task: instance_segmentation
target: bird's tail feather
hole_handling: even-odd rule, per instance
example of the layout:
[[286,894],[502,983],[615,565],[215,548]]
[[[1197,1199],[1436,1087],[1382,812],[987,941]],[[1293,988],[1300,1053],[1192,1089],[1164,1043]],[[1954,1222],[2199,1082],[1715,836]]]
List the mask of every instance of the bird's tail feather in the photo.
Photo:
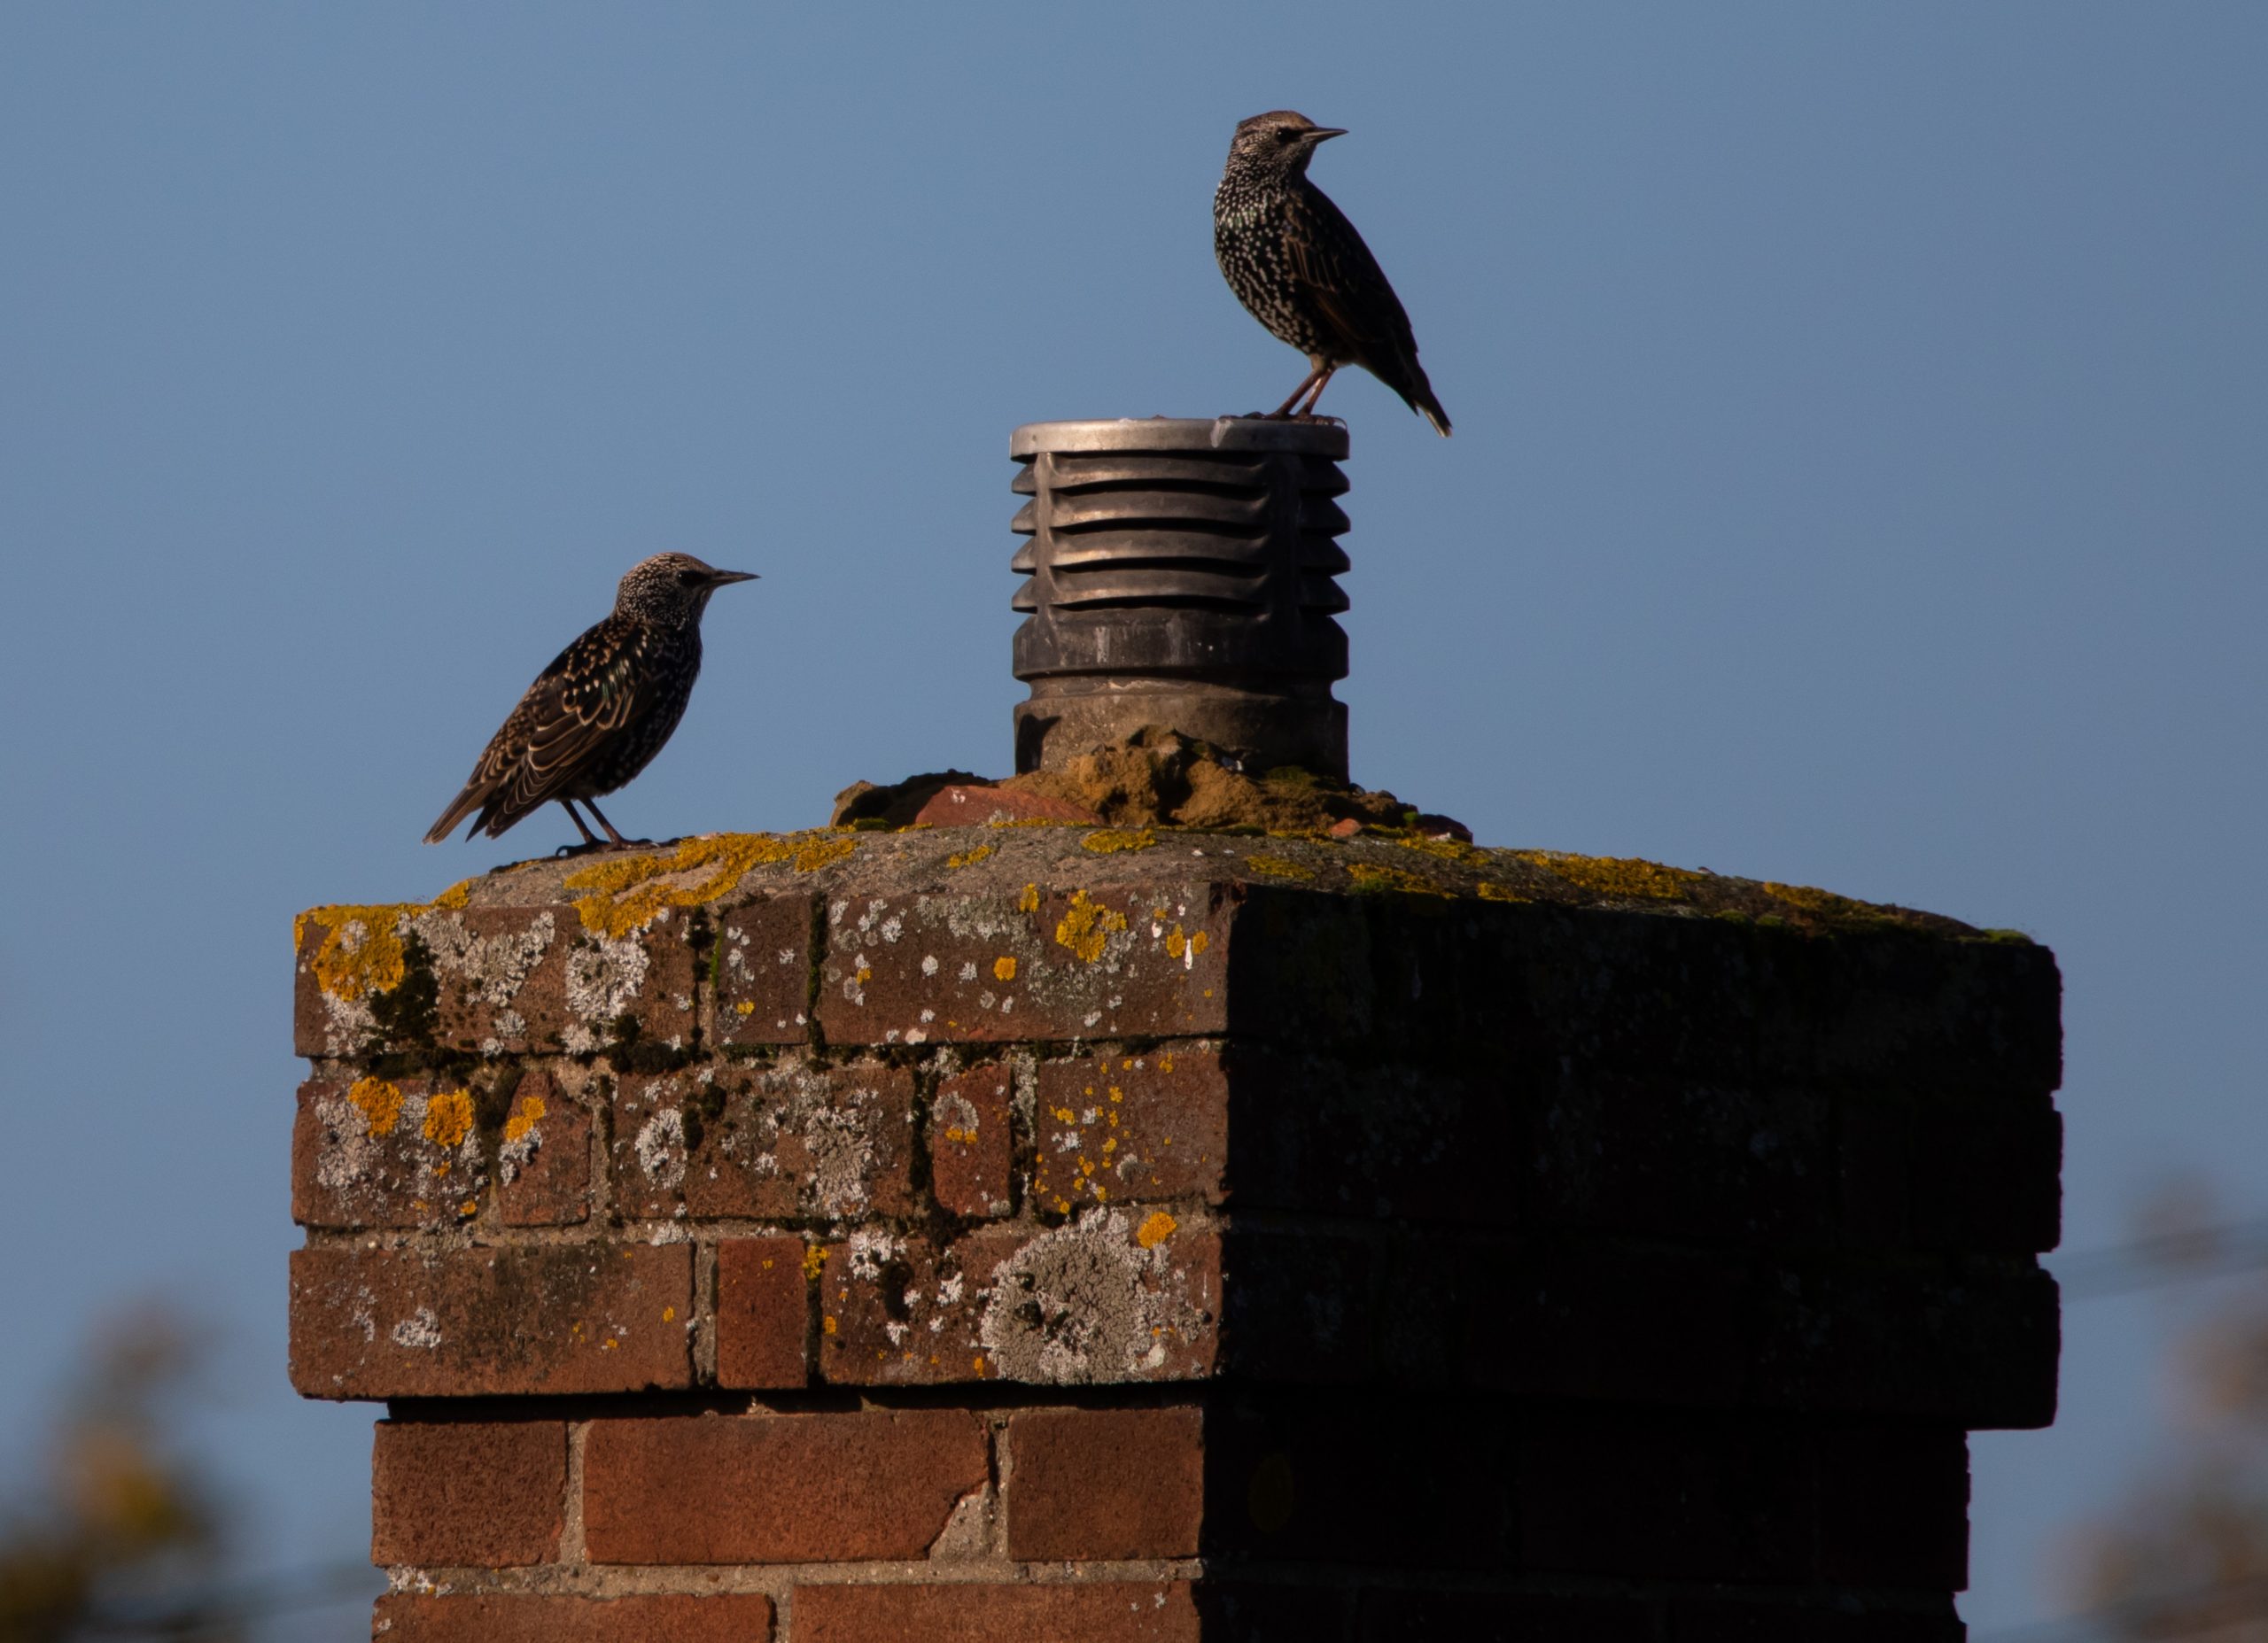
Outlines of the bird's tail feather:
[[425,835],[423,841],[430,844],[445,841],[457,823],[483,802],[486,795],[485,785],[476,782],[468,785],[453,802]]

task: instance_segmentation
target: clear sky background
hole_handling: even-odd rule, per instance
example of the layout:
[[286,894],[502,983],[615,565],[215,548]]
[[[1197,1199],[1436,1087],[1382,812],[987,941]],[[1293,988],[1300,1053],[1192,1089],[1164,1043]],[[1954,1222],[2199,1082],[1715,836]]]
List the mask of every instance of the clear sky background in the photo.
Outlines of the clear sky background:
[[[225,1407],[199,1430],[253,1511],[255,1561],[276,1567],[365,1551],[369,1408],[301,1405],[284,1381],[291,913],[309,903],[405,899],[571,836],[555,810],[493,845],[417,843],[517,693],[646,554],[678,548],[765,577],[716,601],[704,680],[670,750],[609,812],[633,834],[812,825],[851,779],[1009,764],[1010,427],[1037,418],[1247,411],[1278,403],[1305,366],[1239,310],[1212,265],[1208,200],[1236,119],[1284,105],[1352,130],[1315,167],[1396,282],[1457,435],[1447,442],[1355,371],[1324,402],[1352,424],[1351,713],[1356,778],[1469,821],[1485,842],[1641,856],[1930,908],[2051,942],[2067,976],[2067,1248],[2117,1242],[2134,1197],[2165,1169],[2206,1166],[2236,1209],[2268,1210],[2268,878],[2259,871],[2268,705],[2268,5],[1241,5],[0,7],[0,1101],[1,1465],[18,1463],[90,1316],[153,1289],[207,1306],[230,1330]],[[2072,1518],[2112,1499],[2163,1430],[2162,1353],[2180,1307],[2104,1299],[2071,1306],[2059,1425],[1977,1441],[1972,1619],[1982,1632],[2056,1612],[2048,1554]]]

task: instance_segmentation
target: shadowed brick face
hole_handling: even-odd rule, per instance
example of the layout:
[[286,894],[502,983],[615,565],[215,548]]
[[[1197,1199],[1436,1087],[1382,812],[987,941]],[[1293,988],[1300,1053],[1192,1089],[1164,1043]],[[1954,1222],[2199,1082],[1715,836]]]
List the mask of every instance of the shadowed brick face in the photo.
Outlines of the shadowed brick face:
[[1372,833],[1343,841],[1103,828],[1029,816],[1011,825],[713,837],[493,874],[424,903],[315,909],[299,930],[296,1042],[315,1064],[292,1111],[291,1374],[307,1396],[388,1401],[374,1448],[373,1557],[396,1577],[374,1620],[385,1643],[1371,1643],[1381,1639],[1667,1643],[1954,1643],[1967,1562],[1968,1431],[2045,1424],[2054,1414],[2058,1296],[2037,1259],[2060,1236],[2059,979],[2044,949],[1818,892]]

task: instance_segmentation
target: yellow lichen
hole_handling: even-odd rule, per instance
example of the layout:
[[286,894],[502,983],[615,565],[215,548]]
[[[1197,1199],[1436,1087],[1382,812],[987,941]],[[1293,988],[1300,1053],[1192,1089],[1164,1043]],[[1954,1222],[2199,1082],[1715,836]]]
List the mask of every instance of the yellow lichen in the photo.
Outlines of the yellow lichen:
[[992,968],[996,979],[1003,982],[1013,981],[1017,973],[1017,959],[1012,956],[1003,956],[996,959]]
[[1571,884],[1612,898],[1680,900],[1707,880],[1705,875],[1634,858],[1592,857],[1545,851],[1524,850],[1511,852],[1515,858],[1550,872]]
[[306,927],[314,923],[327,933],[313,961],[313,971],[323,993],[347,1002],[357,1001],[372,993],[385,993],[400,984],[405,973],[405,953],[400,928],[406,920],[429,910],[429,903],[337,904],[309,909],[295,918],[295,947],[304,948]]
[[804,1274],[807,1280],[815,1280],[819,1276],[824,1266],[824,1252],[819,1246],[807,1246],[803,1262]]
[[1102,956],[1111,934],[1126,930],[1129,923],[1123,914],[1091,901],[1083,889],[1073,894],[1068,909],[1056,927],[1054,940],[1085,963],[1096,963]]
[[1138,830],[1106,829],[1089,833],[1082,841],[1083,848],[1093,853],[1105,854],[1143,849],[1152,847],[1156,841],[1153,829],[1145,828]]
[[520,1096],[504,1126],[503,1137],[508,1143],[522,1140],[547,1113],[547,1104],[541,1097],[531,1094]]
[[1311,880],[1317,876],[1314,870],[1296,862],[1279,856],[1261,853],[1252,853],[1244,857],[1245,864],[1250,870],[1268,876],[1301,880]]
[[617,940],[648,925],[664,908],[703,905],[724,895],[755,865],[787,860],[796,853],[796,841],[764,835],[727,833],[687,840],[672,853],[639,856],[600,863],[565,877],[564,888],[592,892],[574,902],[585,930]]
[[1373,864],[1358,862],[1348,864],[1348,871],[1358,890],[1388,890],[1411,894],[1446,895],[1449,893],[1419,875],[1403,869]]
[[1171,1215],[1162,1211],[1156,1211],[1146,1219],[1135,1235],[1135,1242],[1144,1249],[1152,1249],[1169,1237],[1177,1229],[1177,1222]]
[[752,1000],[742,1000],[735,1004],[734,1007],[735,1013],[742,1017],[748,1017],[754,1013],[756,1006]]
[[401,1092],[394,1083],[366,1076],[356,1081],[348,1092],[348,1100],[362,1113],[367,1133],[372,1136],[382,1136],[391,1133],[399,1121],[403,1103]]
[[1884,910],[1865,903],[1817,888],[1765,881],[1761,887],[1776,898],[1808,911],[1837,919],[1879,919],[1885,916]]
[[1451,838],[1408,837],[1398,841],[1402,847],[1465,864],[1484,866],[1492,864],[1493,859],[1487,852],[1471,844]]
[[1037,911],[1040,903],[1040,899],[1036,884],[1028,882],[1020,895],[1017,903],[1018,910],[1028,914]]
[[469,904],[470,890],[476,880],[469,879],[458,882],[443,892],[431,903],[431,907],[450,911],[461,911]]
[[797,849],[793,862],[798,872],[810,872],[848,858],[856,851],[858,841],[854,836],[812,841]]
[[946,865],[951,869],[959,869],[976,864],[994,854],[994,847],[989,844],[981,844],[968,850],[949,855]]
[[471,1130],[473,1123],[473,1104],[469,1089],[435,1094],[428,1101],[423,1132],[426,1139],[446,1150],[456,1148]]
[[1489,881],[1483,881],[1477,886],[1477,895],[1483,900],[1511,903],[1529,901],[1530,898],[1504,886]]

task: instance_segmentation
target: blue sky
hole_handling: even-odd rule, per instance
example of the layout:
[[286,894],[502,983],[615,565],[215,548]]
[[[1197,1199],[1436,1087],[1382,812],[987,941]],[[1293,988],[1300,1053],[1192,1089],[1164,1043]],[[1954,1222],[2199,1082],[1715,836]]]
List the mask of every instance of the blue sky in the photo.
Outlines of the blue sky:
[[[2261,1006],[2268,890],[2252,863],[2263,810],[2268,593],[2268,10],[2245,5],[1213,6],[14,6],[0,9],[0,526],[11,632],[1,650],[0,1095],[10,1126],[0,1458],[19,1458],[88,1318],[153,1288],[198,1298],[233,1330],[228,1403],[205,1432],[253,1512],[265,1562],[360,1554],[370,1410],[300,1406],[283,1383],[290,913],[311,902],[408,897],[564,837],[548,818],[485,846],[417,844],[515,694],[644,554],[672,547],[764,575],[711,610],[708,671],[675,744],[609,813],[633,834],[812,825],[850,780],[1009,764],[1010,427],[1037,418],[1252,410],[1282,399],[1305,366],[1237,309],[1211,264],[1208,199],[1235,120],[1284,105],[1351,130],[1316,166],[1398,284],[1457,437],[1446,443],[1357,372],[1324,401],[1353,428],[1349,706],[1356,778],[1469,821],[1487,842],[1624,854],[1807,883],[2032,932],[2067,973],[2070,1248],[2117,1242],[2133,1197],[2170,1168],[2206,1167],[2235,1209],[2268,1210]],[[1973,1620],[1983,1629],[2054,1612],[2044,1558],[2072,1516],[2109,1499],[2161,1434],[2161,1356],[2186,1301],[2075,1305],[2059,1427],[1977,1443]]]

